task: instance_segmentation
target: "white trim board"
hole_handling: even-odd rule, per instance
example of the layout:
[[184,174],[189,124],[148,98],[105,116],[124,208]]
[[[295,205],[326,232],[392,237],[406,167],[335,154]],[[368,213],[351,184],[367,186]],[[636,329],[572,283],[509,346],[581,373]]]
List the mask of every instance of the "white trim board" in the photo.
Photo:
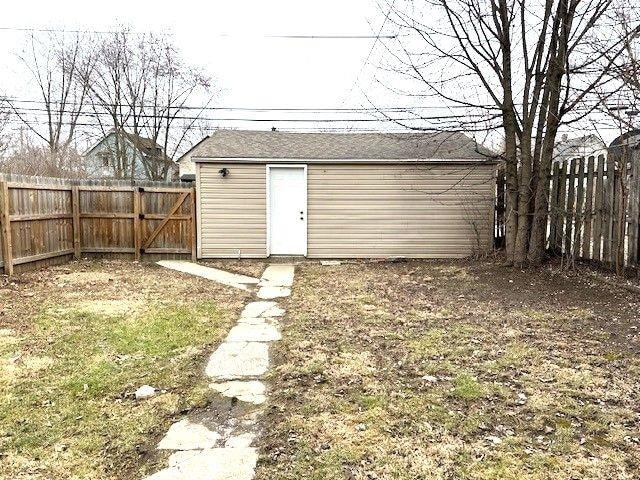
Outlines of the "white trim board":
[[264,163],[276,165],[315,164],[389,164],[412,164],[417,165],[440,164],[446,164],[450,163],[459,164],[477,164],[481,165],[498,163],[498,161],[490,158],[484,159],[447,159],[439,158],[417,159],[354,159],[346,158],[342,159],[306,158],[273,158],[251,157],[192,157],[193,163]]
[[196,219],[196,230],[197,234],[196,239],[196,259],[202,258],[202,229],[201,206],[201,167],[200,163],[195,165],[196,175]]

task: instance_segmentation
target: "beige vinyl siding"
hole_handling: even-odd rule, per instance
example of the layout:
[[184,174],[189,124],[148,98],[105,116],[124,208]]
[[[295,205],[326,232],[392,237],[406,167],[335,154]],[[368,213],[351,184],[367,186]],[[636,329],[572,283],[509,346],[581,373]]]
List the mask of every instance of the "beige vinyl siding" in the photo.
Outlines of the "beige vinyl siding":
[[490,249],[492,239],[495,165],[353,165],[308,165],[308,256],[318,258],[406,256],[420,258],[465,257],[477,251]]
[[[261,258],[266,256],[266,169],[264,164],[219,164],[200,164],[198,170],[199,213],[199,257],[204,258],[222,257],[227,258]],[[223,179],[218,172],[225,167],[229,169],[229,175]]]

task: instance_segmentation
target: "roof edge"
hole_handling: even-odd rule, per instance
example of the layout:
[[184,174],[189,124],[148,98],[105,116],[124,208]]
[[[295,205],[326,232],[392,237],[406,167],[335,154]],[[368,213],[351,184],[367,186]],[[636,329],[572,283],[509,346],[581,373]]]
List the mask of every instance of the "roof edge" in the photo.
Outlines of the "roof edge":
[[499,157],[446,159],[444,158],[426,158],[412,159],[376,158],[372,159],[354,158],[334,159],[336,158],[293,158],[245,157],[192,157],[191,160],[195,163],[218,163],[222,162],[245,163],[319,163],[330,164],[337,163],[388,164],[399,163],[414,164],[437,163],[451,163],[496,164],[500,163]]

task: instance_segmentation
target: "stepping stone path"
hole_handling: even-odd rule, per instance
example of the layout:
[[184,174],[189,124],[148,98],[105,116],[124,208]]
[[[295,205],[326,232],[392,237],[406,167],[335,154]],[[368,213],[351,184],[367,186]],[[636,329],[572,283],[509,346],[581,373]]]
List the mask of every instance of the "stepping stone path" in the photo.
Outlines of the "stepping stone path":
[[[294,277],[294,266],[280,264],[267,267],[260,280],[256,280],[258,300],[247,304],[241,314],[237,324],[229,332],[225,340],[210,357],[205,372],[212,381],[210,388],[220,394],[221,401],[232,402],[226,404],[224,409],[226,416],[215,413],[210,416],[205,413],[200,415],[201,419],[184,419],[172,425],[166,435],[158,445],[158,449],[174,451],[169,458],[167,468],[147,477],[146,480],[250,480],[254,478],[258,454],[256,448],[252,446],[258,434],[257,418],[263,410],[267,399],[265,386],[261,379],[269,367],[269,343],[281,339],[279,318],[285,313],[273,299],[290,295]],[[211,279],[243,289],[239,285],[247,285],[238,280],[215,273]],[[176,269],[201,276],[202,271],[191,266],[178,265]],[[176,266],[162,265],[172,269]]]
[[187,261],[173,260],[163,260],[156,262],[160,266],[207,279],[229,286],[244,290],[251,290],[261,280],[251,277],[237,274]]

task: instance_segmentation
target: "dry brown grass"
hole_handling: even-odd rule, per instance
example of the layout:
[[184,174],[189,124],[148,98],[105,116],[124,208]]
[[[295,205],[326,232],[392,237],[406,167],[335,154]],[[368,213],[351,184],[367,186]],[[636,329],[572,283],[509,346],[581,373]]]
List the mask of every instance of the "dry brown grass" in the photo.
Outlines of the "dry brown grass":
[[[141,478],[144,473],[154,469],[156,443],[175,417],[191,409],[205,407],[215,394],[209,390],[203,372],[206,357],[226,334],[249,295],[208,281],[151,265],[126,262],[75,262],[68,265],[20,275],[5,281],[0,290],[0,478],[40,480],[77,479],[92,480]],[[155,398],[137,402],[132,393],[142,384],[153,385],[161,391]]]
[[308,264],[298,267],[293,297],[287,302],[283,341],[276,346],[276,367],[270,379],[270,406],[257,479],[533,479],[634,479],[640,477],[640,363],[638,338],[640,298],[550,271],[519,271],[488,263],[448,262],[410,262],[401,264],[360,264],[329,268]]

